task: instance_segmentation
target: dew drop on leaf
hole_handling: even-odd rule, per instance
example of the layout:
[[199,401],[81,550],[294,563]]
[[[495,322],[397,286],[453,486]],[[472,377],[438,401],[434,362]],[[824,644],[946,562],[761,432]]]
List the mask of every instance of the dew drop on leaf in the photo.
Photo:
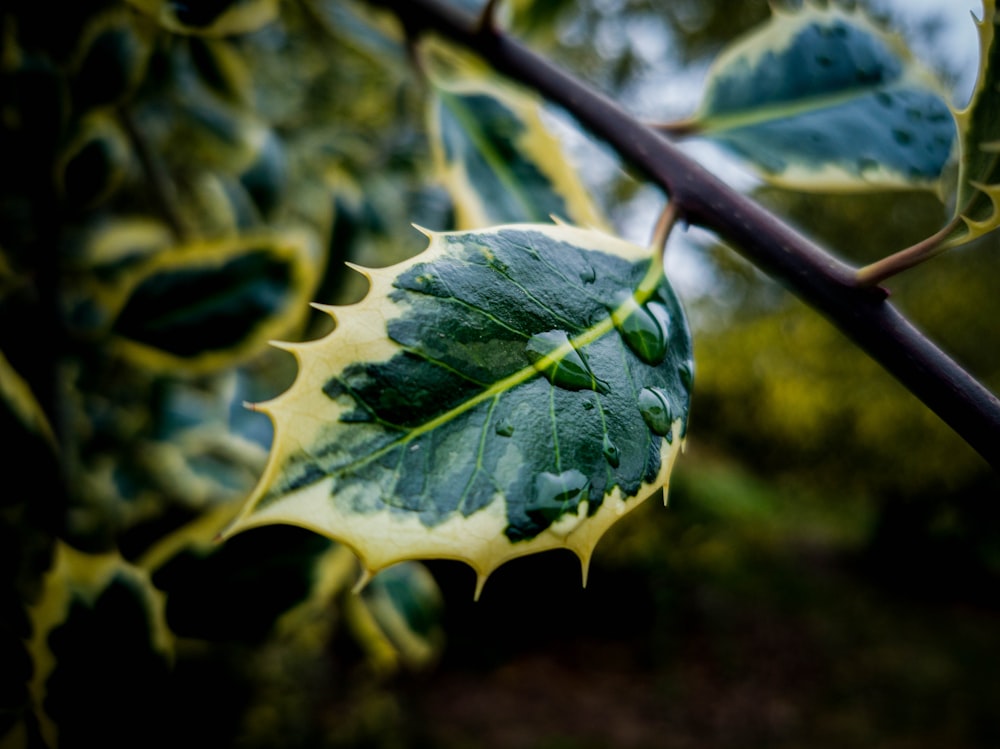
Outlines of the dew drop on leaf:
[[612,315],[612,320],[628,347],[646,364],[657,365],[663,361],[667,353],[669,333],[669,313],[664,305],[657,302],[650,302],[644,306],[638,305],[631,293],[625,290],[616,297]]
[[639,394],[639,410],[644,420],[651,431],[658,435],[666,437],[671,442],[672,412],[669,396],[661,388],[653,387],[646,387]]
[[914,137],[913,133],[907,130],[893,129],[892,134],[893,139],[900,145],[908,145],[913,142]]
[[678,368],[681,382],[685,389],[689,392],[692,391],[694,375],[694,362],[689,359],[682,363]]
[[582,354],[573,347],[566,332],[558,329],[533,335],[526,344],[525,352],[532,365],[554,385],[569,390],[594,390],[601,393],[609,392],[608,384],[595,377]]
[[602,451],[605,458],[612,467],[617,468],[620,464],[620,450],[616,444],[615,445],[606,434],[603,441],[603,446]]
[[529,503],[526,509],[528,516],[537,521],[544,521],[546,525],[553,523],[563,515],[571,512],[575,513],[589,486],[589,480],[580,470],[572,469],[558,474],[543,472],[536,477],[535,486],[536,490],[534,499]]
[[502,419],[495,424],[495,432],[498,436],[509,437],[513,435],[515,430],[513,425],[507,419]]
[[592,267],[588,266],[585,270],[581,271],[579,275],[581,281],[585,284],[593,284],[596,280],[596,270]]

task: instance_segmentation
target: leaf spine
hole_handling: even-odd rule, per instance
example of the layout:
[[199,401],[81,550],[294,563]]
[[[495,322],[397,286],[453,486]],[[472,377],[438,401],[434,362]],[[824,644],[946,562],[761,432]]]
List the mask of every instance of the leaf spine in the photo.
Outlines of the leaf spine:
[[364,566],[358,579],[350,591],[356,595],[360,594],[365,588],[371,580],[373,576],[373,572]]

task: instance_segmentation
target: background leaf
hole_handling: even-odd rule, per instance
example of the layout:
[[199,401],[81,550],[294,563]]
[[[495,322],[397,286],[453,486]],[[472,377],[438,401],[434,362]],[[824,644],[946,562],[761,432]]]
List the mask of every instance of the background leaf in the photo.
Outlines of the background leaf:
[[583,226],[603,227],[604,222],[567,157],[562,142],[542,123],[542,100],[490,74],[470,58],[439,45],[428,46],[424,58],[434,92],[428,99],[430,130],[439,174],[455,202],[457,229],[475,229],[504,223],[548,222],[552,216]]
[[690,340],[684,315],[658,264],[643,249],[600,233],[561,226],[512,225],[492,230],[432,235],[429,249],[411,261],[369,273],[372,289],[359,305],[327,310],[342,323],[329,337],[306,344],[283,344],[299,359],[300,374],[290,390],[258,408],[270,414],[277,430],[270,461],[260,484],[229,532],[272,523],[292,523],[324,533],[353,547],[369,572],[408,558],[453,558],[468,562],[483,580],[507,559],[552,548],[571,548],[586,566],[596,542],[608,527],[665,483],[686,425],[692,369]]
[[726,49],[711,68],[703,101],[693,118],[679,127],[684,131],[707,136],[735,150],[769,181],[792,188],[810,190],[856,190],[936,186],[955,146],[955,123],[938,81],[914,60],[901,39],[886,34],[860,12],[807,5],[798,11],[775,10],[770,20]]
[[405,562],[386,569],[372,580],[359,595],[347,598],[345,602],[345,615],[359,643],[367,650],[377,669],[393,672],[402,663],[413,669],[429,666],[440,653],[445,640],[440,621],[444,603],[441,593],[433,577],[424,565],[414,562]]
[[133,745],[161,719],[163,685],[172,658],[173,639],[164,622],[163,596],[152,587],[149,576],[114,553],[94,555],[79,552],[64,544],[58,544],[53,569],[46,575],[42,596],[32,610],[32,638],[30,648],[34,662],[32,690],[41,719],[42,732],[49,746],[81,746],[91,739],[112,747]]
[[286,334],[301,321],[307,301],[314,291],[320,251],[315,238],[308,230],[251,233],[243,236],[193,242],[145,257],[145,247],[154,246],[160,236],[155,227],[137,223],[126,226],[119,236],[98,235],[94,241],[107,240],[104,248],[91,254],[107,260],[106,272],[84,281],[74,291],[69,313],[77,325],[110,329],[117,352],[153,370],[171,367],[197,372],[216,370],[255,355],[270,338]]
[[213,36],[222,36],[252,32],[275,20],[278,15],[279,0],[129,0],[129,4],[154,17],[159,24],[172,32]]
[[953,246],[966,243],[1000,226],[1000,214],[996,205],[1000,196],[1000,99],[997,95],[998,73],[1000,66],[1000,44],[997,39],[997,20],[995,0],[984,0],[984,16],[977,24],[980,46],[980,61],[978,78],[969,106],[956,114],[961,140],[958,192],[956,203],[956,218],[963,221],[958,230],[950,237],[948,244]]
[[54,451],[59,451],[54,432],[46,414],[33,393],[30,385],[13,367],[1,351],[0,353],[0,420],[18,422],[20,426],[18,431],[23,430],[39,438]]

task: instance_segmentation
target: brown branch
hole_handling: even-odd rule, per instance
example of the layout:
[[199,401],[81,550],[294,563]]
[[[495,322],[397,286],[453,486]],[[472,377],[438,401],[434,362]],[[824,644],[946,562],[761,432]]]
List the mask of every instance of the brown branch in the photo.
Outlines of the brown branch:
[[837,260],[744,195],[736,192],[673,146],[664,136],[639,122],[607,98],[501,32],[482,34],[476,19],[458,11],[441,0],[369,0],[394,12],[411,35],[435,32],[475,51],[497,71],[532,89],[573,115],[585,129],[614,148],[622,158],[664,189],[686,221],[713,232],[827,318],[935,412],[988,461],[1000,472],[1000,401],[917,330],[887,302],[882,288],[858,286],[854,269]]

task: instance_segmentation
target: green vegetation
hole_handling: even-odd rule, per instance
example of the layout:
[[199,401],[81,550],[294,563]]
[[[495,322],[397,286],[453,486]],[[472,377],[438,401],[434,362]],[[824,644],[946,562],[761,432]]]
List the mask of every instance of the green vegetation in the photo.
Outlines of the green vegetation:
[[[101,0],[59,8],[17,0],[0,12],[0,418],[6,482],[0,500],[0,746],[486,747],[989,746],[997,745],[1000,482],[984,460],[997,455],[980,399],[952,430],[907,389],[934,402],[941,376],[914,384],[899,367],[913,343],[869,325],[891,302],[988,388],[1000,389],[1000,346],[996,345],[998,246],[995,2],[983,3],[979,80],[969,107],[952,110],[946,84],[864,9],[758,2],[500,2],[478,32],[471,0],[456,33],[435,0]],[[637,91],[671,87],[665,68],[708,70],[701,102],[662,127],[669,140],[712,139],[764,180],[745,203],[698,174],[660,174],[660,137],[622,113],[600,117],[581,91],[600,90],[631,107]],[[791,267],[765,259],[786,223],[845,260],[818,278],[789,233]],[[581,89],[547,86],[546,58],[588,81]],[[620,126],[651,149],[644,162],[608,133]],[[650,184],[665,188],[669,207],[655,230]],[[494,35],[518,39],[545,57],[534,62]],[[667,510],[658,500],[676,458]],[[649,249],[613,236],[655,236]],[[782,283],[841,327],[805,308]]]

